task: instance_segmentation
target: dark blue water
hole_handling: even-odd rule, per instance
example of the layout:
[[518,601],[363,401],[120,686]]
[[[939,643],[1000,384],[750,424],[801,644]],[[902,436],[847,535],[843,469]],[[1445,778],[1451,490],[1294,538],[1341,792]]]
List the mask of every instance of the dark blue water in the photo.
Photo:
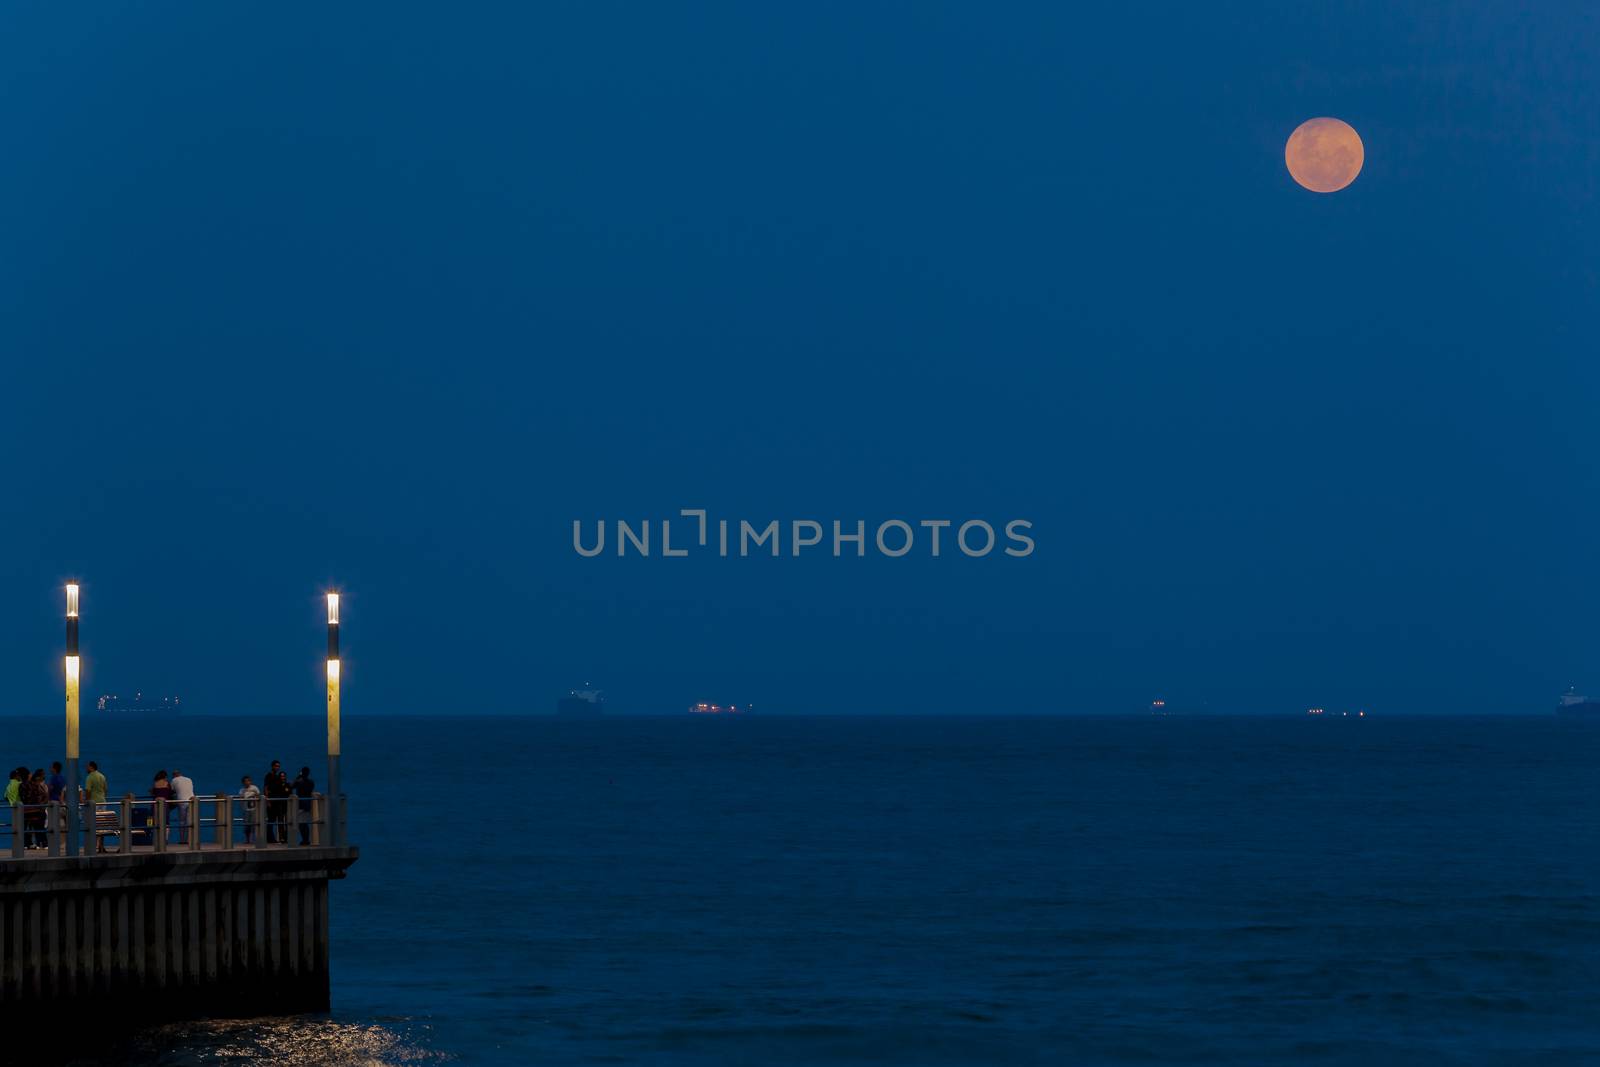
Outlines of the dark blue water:
[[[1542,719],[702,719],[350,721],[345,774],[362,859],[333,893],[333,1017],[167,1029],[141,1046],[154,1063],[214,1063],[267,1054],[287,1063],[970,1064],[1600,1064],[1600,828],[1595,809],[1600,729]],[[117,790],[144,785],[157,764],[183,763],[204,792],[262,772],[273,757],[319,769],[319,720],[187,719],[172,727],[86,727],[86,757],[98,754]],[[49,753],[57,728],[46,720],[8,720],[0,747]]]

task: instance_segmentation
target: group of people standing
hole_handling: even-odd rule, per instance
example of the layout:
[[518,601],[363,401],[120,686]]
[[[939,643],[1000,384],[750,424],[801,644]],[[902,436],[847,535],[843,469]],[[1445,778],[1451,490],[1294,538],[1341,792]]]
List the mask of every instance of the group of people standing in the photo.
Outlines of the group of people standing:
[[[30,772],[24,764],[11,771],[4,798],[11,808],[23,806],[24,844],[28,850],[48,848],[49,829],[47,816],[49,804],[63,802],[66,789],[66,780],[62,772],[62,763],[52,762],[48,775],[43,767]],[[80,803],[103,803],[106,797],[107,781],[93,760],[87,764],[89,772],[77,798]]]
[[188,844],[190,802],[195,796],[194,782],[179,770],[175,770],[169,777],[167,770],[158,770],[154,776],[150,794],[152,801],[167,800],[166,817],[168,829],[176,822],[178,831],[177,844]]
[[290,797],[298,798],[298,831],[300,845],[309,845],[311,839],[312,799],[317,791],[309,767],[302,767],[297,777],[291,782],[279,761],[274,760],[264,779],[264,789],[255,785],[249,775],[242,776],[240,796],[245,802],[245,842],[253,843],[257,818],[257,806],[265,795],[266,810],[265,829],[268,843],[288,843],[287,823]]
[[[299,844],[310,845],[316,784],[307,766],[291,781],[279,761],[273,760],[260,788],[245,774],[237,797],[244,805],[243,843],[254,844],[260,814],[258,805],[265,804],[265,843],[288,844],[289,804],[297,802]],[[48,848],[48,804],[63,802],[66,785],[61,762],[54,762],[48,774],[43,768],[31,772],[23,765],[11,771],[4,797],[11,808],[23,807],[24,847],[30,850]],[[149,801],[166,800],[166,827],[156,829],[155,803],[139,803],[131,793],[123,799],[135,802],[132,827],[135,843],[149,843],[154,832],[170,834],[175,826],[177,844],[189,844],[189,834],[199,829],[190,825],[191,800],[197,795],[193,781],[180,770],[161,770],[153,776]],[[87,762],[88,771],[77,800],[90,805],[99,817],[107,801],[109,783],[94,761]]]

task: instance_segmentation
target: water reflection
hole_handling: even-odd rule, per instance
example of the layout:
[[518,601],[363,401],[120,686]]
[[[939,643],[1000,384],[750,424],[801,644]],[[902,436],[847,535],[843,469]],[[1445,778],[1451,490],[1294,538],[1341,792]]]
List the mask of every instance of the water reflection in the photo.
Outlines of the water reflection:
[[161,1027],[137,1034],[116,1050],[106,1050],[97,1058],[71,1060],[82,1067],[105,1064],[180,1065],[270,1062],[281,1066],[372,1067],[450,1062],[455,1058],[426,1047],[427,1026],[401,1019],[379,1023],[357,1024],[316,1017],[270,1019],[192,1022]]

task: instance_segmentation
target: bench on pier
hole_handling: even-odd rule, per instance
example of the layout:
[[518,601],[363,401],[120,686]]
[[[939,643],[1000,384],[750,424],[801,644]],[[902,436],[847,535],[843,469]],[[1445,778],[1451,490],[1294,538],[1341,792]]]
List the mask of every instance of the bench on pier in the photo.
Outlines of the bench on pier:
[[97,806],[95,813],[95,826],[96,852],[105,852],[104,838],[109,837],[117,837],[121,834],[120,815],[115,808]]

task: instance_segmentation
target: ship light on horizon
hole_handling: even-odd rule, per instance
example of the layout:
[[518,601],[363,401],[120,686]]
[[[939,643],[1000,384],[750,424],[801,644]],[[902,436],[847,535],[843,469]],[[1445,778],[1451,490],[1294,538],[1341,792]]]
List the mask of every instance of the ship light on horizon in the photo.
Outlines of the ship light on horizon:
[[742,707],[736,704],[724,705],[716,703],[699,702],[689,706],[690,713],[703,714],[740,714],[751,709],[753,705],[748,703]]

